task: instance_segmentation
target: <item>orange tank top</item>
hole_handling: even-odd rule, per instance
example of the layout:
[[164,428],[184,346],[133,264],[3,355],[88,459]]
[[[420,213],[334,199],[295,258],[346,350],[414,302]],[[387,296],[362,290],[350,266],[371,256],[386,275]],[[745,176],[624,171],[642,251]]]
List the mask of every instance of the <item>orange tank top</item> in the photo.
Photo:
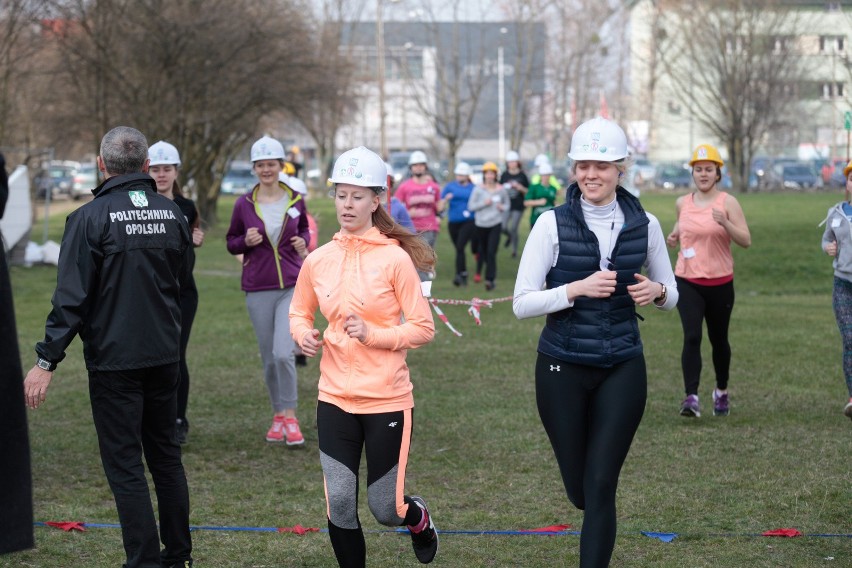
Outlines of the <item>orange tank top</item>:
[[694,192],[683,201],[678,219],[680,247],[675,269],[675,275],[690,280],[701,280],[729,281],[733,276],[733,259],[730,246],[731,238],[725,229],[713,219],[712,213],[713,207],[725,211],[725,200],[728,194],[721,191],[710,206],[698,207],[694,201]]

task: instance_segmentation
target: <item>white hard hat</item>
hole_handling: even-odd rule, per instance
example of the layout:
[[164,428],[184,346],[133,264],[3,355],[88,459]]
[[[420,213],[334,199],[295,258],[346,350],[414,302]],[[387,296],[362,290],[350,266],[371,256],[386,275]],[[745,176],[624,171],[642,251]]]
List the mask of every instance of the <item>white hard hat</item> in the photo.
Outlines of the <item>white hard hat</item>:
[[621,127],[614,122],[601,117],[597,117],[580,125],[572,135],[571,147],[568,157],[575,161],[589,160],[607,162],[614,162],[628,157],[627,138]]
[[506,153],[505,160],[507,163],[513,161],[518,162],[520,161],[520,157],[518,152],[514,151],[510,151]]
[[303,181],[299,178],[295,176],[287,176],[283,171],[279,175],[279,180],[283,182],[295,191],[303,195],[307,195],[307,187]]
[[472,168],[467,162],[461,161],[455,166],[454,175],[461,175],[470,177],[472,174]]
[[423,152],[418,150],[411,153],[410,157],[409,155],[408,165],[420,164],[424,164],[428,163],[427,155]]
[[164,141],[160,141],[150,146],[148,150],[149,165],[153,166],[162,165],[171,165],[180,166],[181,164],[179,153],[175,146]]
[[376,187],[387,188],[387,168],[385,163],[379,155],[363,146],[361,146],[345,152],[338,157],[333,167],[332,176],[329,181],[335,184],[342,183],[365,187]]
[[551,164],[549,163],[542,163],[538,168],[538,173],[543,176],[544,175],[552,175],[553,173],[553,169]]
[[278,141],[268,136],[263,136],[254,143],[251,148],[251,161],[254,162],[262,160],[285,160],[285,154],[283,145]]
[[549,157],[545,154],[538,154],[535,158],[534,163],[536,167],[540,167],[542,164],[546,163],[550,163]]

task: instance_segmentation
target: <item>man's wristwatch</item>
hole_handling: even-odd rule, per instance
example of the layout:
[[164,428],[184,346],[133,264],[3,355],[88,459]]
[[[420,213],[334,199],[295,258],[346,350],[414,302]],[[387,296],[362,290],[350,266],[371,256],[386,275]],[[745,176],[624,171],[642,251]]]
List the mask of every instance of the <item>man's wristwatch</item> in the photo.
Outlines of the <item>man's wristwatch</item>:
[[57,365],[43,358],[39,357],[37,360],[36,365],[37,366],[45,371],[52,372],[56,369]]
[[659,306],[665,304],[667,297],[667,292],[665,284],[661,283],[661,292],[660,296],[654,299],[654,303]]

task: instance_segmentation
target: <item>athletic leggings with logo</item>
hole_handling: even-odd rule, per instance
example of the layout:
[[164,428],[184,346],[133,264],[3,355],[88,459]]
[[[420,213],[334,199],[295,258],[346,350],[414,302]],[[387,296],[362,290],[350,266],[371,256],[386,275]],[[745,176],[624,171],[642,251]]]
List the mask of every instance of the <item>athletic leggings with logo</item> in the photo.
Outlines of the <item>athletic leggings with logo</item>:
[[539,414],[554,451],[568,497],[574,506],[585,511],[580,540],[580,568],[608,567],[616,538],[616,492],[620,471],[644,412],[647,393],[647,382],[645,362],[643,354],[607,369],[569,363],[539,353],[536,365],[536,397]]
[[679,298],[677,308],[680,315],[684,337],[681,361],[686,395],[697,395],[702,368],[701,347],[703,324],[706,320],[708,337],[712,347],[712,357],[716,378],[716,388],[724,391],[728,386],[731,355],[731,349],[728,339],[728,330],[735,298],[733,281],[717,286],[705,286],[692,283],[680,277],[676,277]]
[[366,566],[366,548],[358,513],[358,475],[362,451],[366,450],[367,466],[367,492],[369,508],[378,522],[387,526],[416,525],[422,518],[421,509],[403,494],[406,468],[412,431],[412,409],[374,414],[354,414],[346,412],[332,404],[320,401],[317,408],[317,426],[321,463],[323,471],[326,497],[329,535],[339,566],[349,568]]

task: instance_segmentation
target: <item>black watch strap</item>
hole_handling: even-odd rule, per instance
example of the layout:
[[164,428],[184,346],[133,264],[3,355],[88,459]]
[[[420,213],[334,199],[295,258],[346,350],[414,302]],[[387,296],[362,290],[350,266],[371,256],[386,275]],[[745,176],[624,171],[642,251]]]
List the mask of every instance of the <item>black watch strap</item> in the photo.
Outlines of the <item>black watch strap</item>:
[[53,372],[56,369],[57,365],[41,357],[38,357],[36,364],[38,367],[49,372]]

